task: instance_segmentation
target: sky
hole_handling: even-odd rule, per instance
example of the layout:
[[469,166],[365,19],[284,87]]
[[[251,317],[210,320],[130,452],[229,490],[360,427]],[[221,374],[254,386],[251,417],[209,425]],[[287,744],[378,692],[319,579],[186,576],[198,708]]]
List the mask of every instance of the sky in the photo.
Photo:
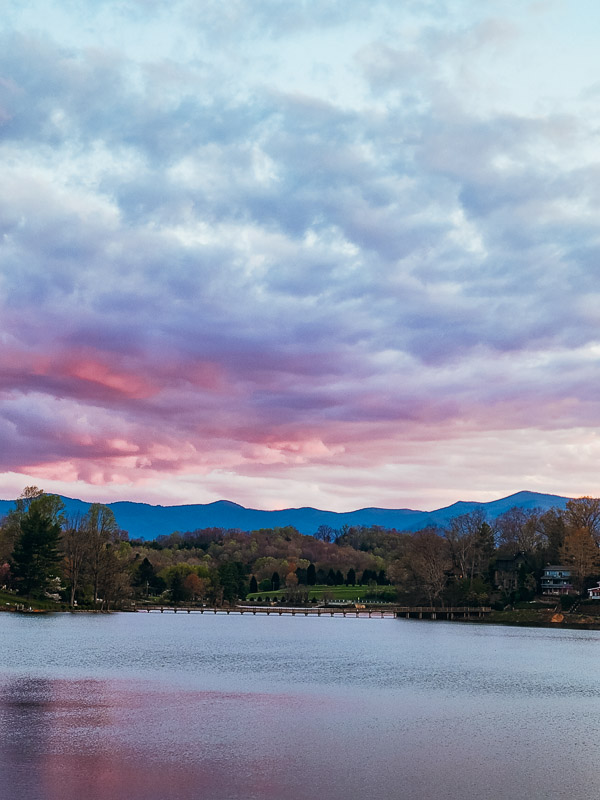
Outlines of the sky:
[[600,4],[591,0],[128,0],[4,0],[0,32],[0,497],[12,499],[28,484],[88,501],[136,500],[159,504],[202,503],[225,499],[265,510],[306,505],[339,511],[371,506],[434,509],[461,499],[487,501],[524,489],[572,496],[600,494]]

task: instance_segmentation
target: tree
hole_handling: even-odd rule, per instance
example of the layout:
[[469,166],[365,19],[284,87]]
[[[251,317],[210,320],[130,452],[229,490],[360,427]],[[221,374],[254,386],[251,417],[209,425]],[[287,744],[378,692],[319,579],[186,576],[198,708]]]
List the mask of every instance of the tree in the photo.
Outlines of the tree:
[[154,567],[147,557],[145,557],[138,565],[134,574],[134,585],[146,590],[147,594],[150,588],[154,589],[157,583],[157,576]]
[[539,521],[540,530],[543,537],[545,549],[545,557],[548,563],[552,564],[560,562],[560,550],[564,542],[566,531],[566,525],[565,518],[562,512],[555,508],[552,508],[540,516]]
[[0,588],[4,588],[11,580],[11,572],[9,563],[0,561]]
[[92,584],[94,606],[98,605],[99,587],[102,571],[105,567],[104,558],[108,544],[118,541],[119,531],[113,511],[106,506],[95,502],[90,508],[84,522],[85,532],[87,543],[87,564]]
[[578,592],[582,593],[585,586],[586,579],[595,574],[600,562],[600,552],[593,536],[588,528],[570,528],[567,532],[560,552],[562,564],[571,568],[574,584]]
[[28,512],[32,502],[43,497],[44,491],[35,486],[27,486],[15,502],[15,511],[23,517]]
[[307,569],[302,567],[298,567],[295,571],[296,576],[298,585],[307,585]]
[[298,578],[295,572],[289,572],[286,576],[285,580],[285,584],[287,588],[294,588],[298,586]]
[[178,570],[173,573],[171,584],[171,598],[174,604],[177,604],[182,601],[188,599],[188,592],[185,585],[185,580],[180,570]]
[[43,515],[38,507],[33,504],[24,515],[20,523],[21,534],[16,542],[12,557],[12,570],[19,592],[26,595],[41,594],[47,589],[51,579],[56,577],[60,556],[58,547],[61,530],[59,524],[52,521],[52,517]]
[[434,601],[440,597],[446,585],[446,573],[451,564],[448,542],[433,530],[425,529],[413,534],[409,563],[418,584],[428,596],[430,605],[434,605]]
[[354,569],[350,568],[347,574],[346,581],[346,585],[351,586],[355,586],[356,582],[356,574]]
[[459,577],[471,580],[485,569],[494,549],[493,531],[485,520],[485,514],[480,508],[469,513],[453,518],[445,533],[454,567],[459,571]]
[[199,577],[196,573],[189,573],[184,580],[184,586],[186,591],[191,598],[195,600],[199,597],[203,596],[205,589],[205,581]]
[[82,520],[77,518],[68,522],[62,534],[61,544],[64,557],[63,568],[64,576],[69,583],[70,591],[70,606],[74,608],[75,598],[84,570],[88,548],[86,536],[86,530]]
[[565,512],[566,521],[568,526],[575,529],[585,529],[592,535],[597,542],[600,541],[600,499],[585,496],[577,499],[569,500],[566,505]]
[[315,538],[328,543],[332,542],[335,537],[335,529],[330,526],[326,524],[321,524],[314,535]]
[[280,587],[280,578],[279,574],[276,570],[272,575],[271,580],[271,587],[273,591],[278,591]]
[[49,516],[53,522],[63,526],[65,521],[63,516],[64,506],[59,496],[47,494],[36,486],[30,486],[25,488],[15,503],[15,508],[7,514],[0,527],[0,560],[6,560],[13,551],[17,540],[21,534],[20,522],[30,510],[34,504],[43,516]]
[[102,596],[102,602],[101,609],[108,611],[114,605],[130,593],[131,587],[130,577],[128,569],[128,559],[131,547],[127,542],[108,542],[101,554],[98,588]]
[[228,562],[219,566],[218,571],[219,579],[223,594],[223,600],[229,603],[232,603],[239,599],[244,599],[246,595],[246,589],[244,567],[240,562]]
[[251,594],[259,592],[258,591],[258,584],[255,576],[253,575],[252,574],[249,586],[249,591]]
[[545,538],[540,521],[540,513],[534,509],[525,509],[514,507],[498,517],[495,522],[498,533],[498,544],[507,554],[514,555],[520,552],[529,555],[536,553],[545,543]]
[[308,567],[307,570],[306,582],[308,586],[314,586],[316,583],[316,570],[315,565],[311,562]]

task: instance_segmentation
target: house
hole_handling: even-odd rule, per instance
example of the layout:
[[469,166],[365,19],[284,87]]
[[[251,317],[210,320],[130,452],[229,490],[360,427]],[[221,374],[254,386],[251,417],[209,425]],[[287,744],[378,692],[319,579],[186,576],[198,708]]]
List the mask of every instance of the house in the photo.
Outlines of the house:
[[595,599],[600,600],[600,581],[599,581],[597,586],[590,588],[587,589],[588,593],[589,599]]
[[544,569],[541,581],[541,586],[542,594],[548,594],[565,595],[573,592],[572,575],[572,569],[561,565],[549,565]]
[[509,557],[496,559],[494,566],[494,584],[497,588],[507,592],[516,591],[518,587],[519,572],[522,566],[527,564],[527,560],[523,553],[519,552],[514,555]]

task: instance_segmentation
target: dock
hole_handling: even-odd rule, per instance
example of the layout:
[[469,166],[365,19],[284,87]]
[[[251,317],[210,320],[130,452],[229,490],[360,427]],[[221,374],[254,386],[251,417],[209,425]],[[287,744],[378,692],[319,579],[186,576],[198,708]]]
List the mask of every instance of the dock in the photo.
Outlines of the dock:
[[174,613],[227,615],[236,614],[287,616],[301,616],[369,618],[398,618],[428,620],[470,620],[481,619],[491,612],[491,607],[443,607],[421,606],[415,607],[397,606],[366,608],[322,606],[318,607],[250,606],[221,607],[152,605],[135,608],[138,613]]

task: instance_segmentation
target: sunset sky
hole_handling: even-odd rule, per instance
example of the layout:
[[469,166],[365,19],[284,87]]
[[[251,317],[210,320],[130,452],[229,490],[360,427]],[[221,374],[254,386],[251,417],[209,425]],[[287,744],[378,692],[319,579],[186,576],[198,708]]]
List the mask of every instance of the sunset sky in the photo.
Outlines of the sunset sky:
[[340,511],[367,506],[437,508],[460,499],[486,501],[523,489],[571,495],[600,495],[600,4],[595,0],[72,0],[3,0],[0,32],[0,498],[13,498],[28,484],[86,500],[137,500],[168,504],[228,499],[258,509],[308,505]]

